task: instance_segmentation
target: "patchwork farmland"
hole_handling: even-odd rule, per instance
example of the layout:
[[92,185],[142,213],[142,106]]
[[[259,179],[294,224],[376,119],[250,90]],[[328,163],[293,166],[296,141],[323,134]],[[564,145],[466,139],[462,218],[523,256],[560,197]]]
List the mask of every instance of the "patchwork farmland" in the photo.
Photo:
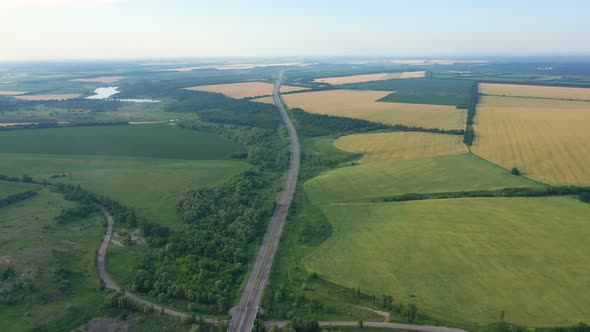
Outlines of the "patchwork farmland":
[[441,105],[395,103],[377,102],[392,92],[386,91],[344,90],[329,90],[316,92],[306,92],[284,95],[282,99],[291,107],[298,107],[309,113],[332,115],[360,119],[389,124],[400,124],[428,128],[453,129],[464,129],[467,110],[457,109],[453,106]]

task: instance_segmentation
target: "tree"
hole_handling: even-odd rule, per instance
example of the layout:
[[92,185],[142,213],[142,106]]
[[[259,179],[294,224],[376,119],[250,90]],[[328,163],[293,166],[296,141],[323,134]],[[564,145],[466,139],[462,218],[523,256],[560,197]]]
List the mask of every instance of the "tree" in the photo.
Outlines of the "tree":
[[361,330],[364,326],[364,323],[362,319],[358,321],[358,325],[360,329],[361,327]]
[[511,170],[511,174],[518,176],[520,175],[520,172],[518,168],[514,167]]

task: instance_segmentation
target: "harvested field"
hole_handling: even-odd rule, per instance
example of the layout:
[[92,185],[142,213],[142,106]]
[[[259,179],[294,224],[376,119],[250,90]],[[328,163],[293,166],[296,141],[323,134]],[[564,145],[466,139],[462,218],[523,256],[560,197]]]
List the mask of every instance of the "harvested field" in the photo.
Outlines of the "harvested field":
[[483,96],[480,101],[475,121],[476,138],[471,151],[507,169],[516,167],[528,177],[551,184],[572,185],[590,185],[590,169],[586,166],[590,161],[590,146],[584,143],[590,141],[590,103],[581,101],[550,100],[529,98]]
[[466,121],[466,110],[457,109],[453,106],[381,102],[375,101],[388,95],[392,92],[390,91],[355,90],[346,90],[334,90],[291,94],[282,96],[286,103],[291,107],[299,107],[310,113],[323,114],[362,119],[389,124],[399,124],[429,128],[452,129],[463,129]]
[[334,142],[334,146],[339,149],[350,152],[364,154],[364,157],[358,162],[363,163],[412,159],[420,157],[427,157],[445,155],[462,154],[467,152],[467,147],[462,143],[463,136],[415,132],[395,132],[392,133],[356,134],[341,137]]
[[391,60],[388,62],[397,64],[416,65],[452,65],[458,63],[484,63],[488,61],[477,61],[455,60],[440,60],[436,59],[432,60],[420,59],[412,59],[408,60]]
[[422,313],[446,320],[484,324],[497,322],[502,311],[507,322],[528,326],[566,326],[589,320],[590,295],[588,278],[583,277],[590,273],[590,256],[586,255],[585,244],[590,234],[590,226],[587,222],[590,206],[568,197],[545,197],[541,198],[488,198],[431,200],[395,203],[321,204],[320,208],[333,227],[333,235],[302,260],[310,272],[317,272],[320,277],[349,288],[358,286],[370,295],[391,294],[395,299],[414,302]]
[[81,94],[48,94],[46,95],[25,95],[17,96],[16,98],[18,99],[32,101],[58,100],[64,100],[77,98],[81,96]]
[[557,99],[580,100],[586,100],[590,101],[590,88],[557,87],[547,86],[522,85],[514,84],[503,84],[481,83],[479,87],[481,93],[486,95],[505,96],[541,98]]
[[267,96],[269,97],[263,97],[250,100],[256,102],[271,104],[274,104],[274,101],[272,96]]
[[87,78],[81,78],[69,80],[69,81],[76,82],[97,83],[101,83],[108,84],[116,82],[121,80],[125,78],[126,77],[118,76],[99,76],[101,77]]
[[[241,98],[272,95],[274,85],[269,83],[261,82],[246,82],[242,83],[219,84],[198,86],[185,88],[186,90],[212,92],[221,93],[229,97],[240,99]],[[302,90],[306,90],[307,88],[292,86],[281,86],[281,92],[289,92]]]
[[17,95],[21,95],[27,92],[17,91],[8,91],[4,90],[6,91],[0,91],[0,96],[6,96]]
[[340,77],[331,77],[314,79],[313,82],[320,83],[327,83],[332,85],[336,85],[374,81],[394,79],[419,78],[425,76],[425,71],[416,71],[412,72],[388,73],[367,74],[363,75],[356,75]]

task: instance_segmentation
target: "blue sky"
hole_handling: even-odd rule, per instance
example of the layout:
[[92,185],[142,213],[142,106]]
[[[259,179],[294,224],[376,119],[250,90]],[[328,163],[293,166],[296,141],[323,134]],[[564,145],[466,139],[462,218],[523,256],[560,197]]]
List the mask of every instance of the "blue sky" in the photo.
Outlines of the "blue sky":
[[308,0],[284,1],[251,0],[247,1],[155,0],[0,0],[0,60],[37,59],[182,57],[253,56],[397,56],[401,57],[424,56],[533,55],[590,54],[590,45],[586,35],[590,28],[590,21],[585,17],[590,11],[590,1],[581,0],[539,1],[423,0],[312,1]]

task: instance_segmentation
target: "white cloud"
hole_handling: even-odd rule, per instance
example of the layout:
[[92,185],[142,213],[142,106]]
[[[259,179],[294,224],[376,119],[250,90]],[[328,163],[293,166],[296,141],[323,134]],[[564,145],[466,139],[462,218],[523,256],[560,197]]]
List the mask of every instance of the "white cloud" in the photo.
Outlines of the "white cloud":
[[0,0],[0,8],[8,8],[31,7],[56,7],[63,6],[98,5],[105,5],[117,3],[127,1],[125,0]]

